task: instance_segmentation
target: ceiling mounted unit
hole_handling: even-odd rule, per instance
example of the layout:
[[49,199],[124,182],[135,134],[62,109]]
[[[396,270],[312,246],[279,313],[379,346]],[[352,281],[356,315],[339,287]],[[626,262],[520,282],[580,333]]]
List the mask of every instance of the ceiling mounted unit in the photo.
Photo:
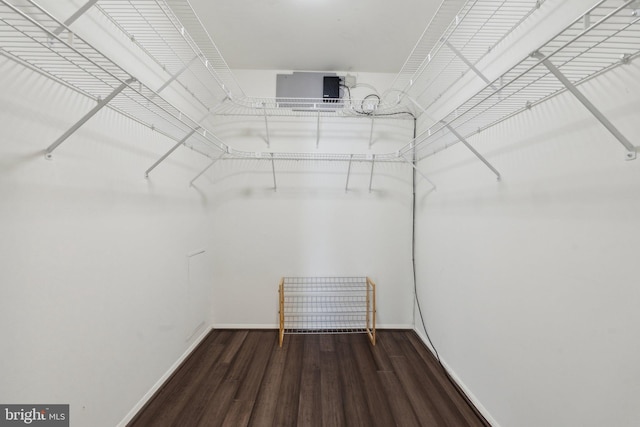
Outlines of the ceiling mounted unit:
[[342,98],[342,91],[340,86],[341,78],[334,73],[302,72],[294,72],[291,74],[278,74],[276,82],[276,98],[279,107],[303,111],[314,110],[333,110],[337,108],[342,108],[342,103],[338,101]]

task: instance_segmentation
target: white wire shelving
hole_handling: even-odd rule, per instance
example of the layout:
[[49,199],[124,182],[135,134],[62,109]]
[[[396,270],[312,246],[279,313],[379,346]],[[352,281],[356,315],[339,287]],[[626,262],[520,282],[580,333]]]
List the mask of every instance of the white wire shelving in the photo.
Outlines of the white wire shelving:
[[415,46],[393,83],[389,94],[399,93],[400,99],[404,96],[408,97],[423,110],[432,106],[454,84],[470,71],[488,83],[488,79],[475,65],[490,52],[536,10],[540,8],[545,0],[480,0],[468,1],[452,0],[443,2],[440,9]]
[[190,118],[147,86],[138,81],[115,63],[34,2],[24,1],[14,4],[5,0],[0,0],[0,15],[2,24],[0,28],[0,53],[21,63],[55,80],[96,101],[98,105],[44,151],[48,157],[80,126],[101,108],[106,106],[124,114],[174,140],[182,142],[188,134],[190,147],[206,156],[214,158],[227,151],[226,145],[200,127],[196,121]]
[[[160,93],[174,81],[195,98],[200,105],[206,109],[211,109],[228,99],[243,98],[244,94],[235,80],[222,56],[212,41],[203,35],[196,32],[195,26],[188,32],[169,6],[170,2],[181,11],[179,2],[147,0],[100,0],[94,6],[99,10],[121,30],[131,41],[135,43],[154,61],[163,68],[169,77],[165,83],[155,90]],[[199,41],[194,40],[192,32]]]
[[[387,93],[378,103],[368,104],[363,100],[342,99],[331,105],[320,99],[291,99],[257,98],[229,95],[216,110],[216,114],[236,116],[250,115],[267,117],[280,116],[318,117],[325,116],[379,118],[408,118],[407,111],[420,115],[431,107],[449,89],[467,74],[481,78],[486,87],[441,119],[424,133],[397,152],[375,155],[375,161],[404,161],[416,154],[418,160],[428,154],[427,145],[437,150],[461,141],[468,145],[466,138],[566,89],[566,85],[546,68],[543,61],[528,57],[498,78],[490,80],[476,65],[537,10],[544,6],[545,0],[444,0]],[[622,62],[633,60],[638,51],[632,40],[637,38],[636,20],[628,12],[637,5],[637,1],[605,0],[600,2],[538,50],[550,54],[554,61],[560,59],[560,68],[571,84],[578,85],[588,77],[598,74]],[[186,0],[166,0],[180,22],[175,28],[188,34],[200,34],[197,41],[213,53],[216,73],[223,87],[231,87],[235,81],[225,62],[191,7]],[[374,161],[371,155],[358,154],[270,153],[270,159],[314,159],[338,161]],[[468,147],[500,177],[499,173],[474,149]],[[254,153],[231,153],[238,157],[255,157]],[[628,141],[625,145],[630,154],[636,151]],[[142,0],[128,0],[132,5]],[[528,89],[515,89],[520,84]],[[156,13],[154,19],[164,15]]]
[[[177,144],[148,170],[147,174],[182,144],[212,159],[209,168],[219,159],[295,160],[357,162],[370,162],[372,173],[375,162],[405,162],[415,168],[415,162],[461,141],[500,178],[499,173],[468,143],[467,138],[567,89],[577,96],[628,150],[627,159],[635,158],[636,147],[617,130],[577,89],[580,84],[612,68],[631,61],[640,54],[640,35],[637,0],[601,0],[537,50],[534,56],[528,55],[497,78],[489,78],[480,68],[483,58],[537,10],[545,7],[545,0],[444,0],[389,90],[379,98],[359,99],[343,98],[332,103],[319,99],[254,98],[245,95],[222,56],[187,0],[91,0],[63,24],[32,0],[0,0],[0,53],[51,78],[96,101],[98,105],[46,150],[48,155],[101,107],[107,106],[173,139]],[[205,117],[210,114],[233,116],[263,116],[269,142],[268,118],[279,116],[314,117],[320,122],[320,117],[358,117],[372,120],[385,119],[404,119],[422,115],[445,93],[462,78],[470,75],[482,80],[484,87],[446,115],[433,118],[435,123],[398,151],[389,153],[338,153],[250,152],[233,149],[202,125],[203,119],[194,120],[163,97],[162,92],[171,85],[177,85],[193,97]],[[150,88],[72,31],[71,26],[87,9],[95,7],[166,73],[167,80],[160,87]]]
[[435,123],[399,152],[405,155],[415,154],[417,161],[459,142],[468,143],[466,139],[521,112],[533,107],[564,91],[569,91],[577,97],[626,149],[626,159],[635,159],[637,148],[577,89],[581,84],[611,69],[628,63],[640,55],[640,19],[637,1],[602,0],[586,11],[564,29],[497,78],[487,82],[483,88],[443,117],[436,118]]
[[[291,114],[319,116],[318,112],[311,112],[307,104],[310,100],[304,100],[304,111],[295,108],[296,100],[288,99],[289,108],[280,108],[266,100],[246,97],[235,81],[228,67],[204,30],[194,30],[196,36],[192,37],[167,5],[173,3],[179,5],[185,2],[155,0],[91,1],[80,12],[86,12],[89,7],[95,7],[166,72],[169,77],[165,84],[156,89],[152,89],[132,76],[123,68],[73,31],[69,26],[72,22],[63,23],[32,0],[0,0],[0,53],[96,101],[97,105],[44,151],[48,158],[73,133],[103,107],[110,108],[174,140],[178,143],[146,171],[146,176],[179,147],[184,145],[210,158],[210,164],[193,179],[191,184],[219,159],[254,159],[271,161],[292,160],[364,162],[372,164],[380,162],[400,162],[396,155],[346,154],[275,152],[250,152],[231,148],[200,124],[204,119],[194,120],[164,98],[161,92],[171,84],[178,84],[195,98],[202,107],[203,117],[213,113],[228,114],[247,114],[252,111],[259,115],[281,111],[284,115]],[[326,108],[327,103],[320,102],[322,115],[330,114],[337,115],[334,108]],[[79,13],[74,15],[74,21],[80,17]],[[195,39],[204,46],[201,50]]]
[[[169,83],[175,80],[180,84],[206,108],[216,107],[216,115],[250,116],[329,117],[370,117],[375,114],[379,118],[411,118],[406,107],[398,104],[387,105],[372,101],[343,99],[332,102],[319,98],[263,98],[246,96],[240,87],[220,52],[187,0],[100,0],[95,6],[171,75]],[[165,84],[158,91],[165,89]]]

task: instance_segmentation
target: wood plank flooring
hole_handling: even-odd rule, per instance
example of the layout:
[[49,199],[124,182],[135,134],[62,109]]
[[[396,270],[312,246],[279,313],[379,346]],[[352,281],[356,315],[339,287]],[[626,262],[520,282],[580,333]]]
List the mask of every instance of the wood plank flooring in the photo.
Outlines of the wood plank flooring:
[[366,335],[285,335],[283,348],[278,347],[276,330],[213,330],[185,362],[130,423],[128,427],[267,426],[316,426],[320,427],[359,426],[367,427],[376,426],[488,426],[447,379],[437,362],[413,331],[378,330],[376,347],[370,344]]

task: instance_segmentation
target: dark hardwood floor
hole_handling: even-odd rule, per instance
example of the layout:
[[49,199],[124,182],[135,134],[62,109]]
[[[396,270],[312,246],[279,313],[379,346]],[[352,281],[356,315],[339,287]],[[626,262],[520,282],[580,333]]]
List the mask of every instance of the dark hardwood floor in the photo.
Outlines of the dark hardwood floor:
[[437,362],[413,331],[378,330],[376,347],[372,346],[365,335],[285,335],[283,348],[278,347],[276,330],[213,330],[194,352],[130,423],[130,427],[163,426],[230,426],[323,426],[327,427],[350,426],[456,426],[488,426],[445,377]]

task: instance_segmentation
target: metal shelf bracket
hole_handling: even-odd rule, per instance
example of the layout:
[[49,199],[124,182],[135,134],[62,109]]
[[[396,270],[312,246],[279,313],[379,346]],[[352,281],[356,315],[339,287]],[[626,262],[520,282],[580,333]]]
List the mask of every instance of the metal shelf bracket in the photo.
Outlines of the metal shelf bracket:
[[371,113],[371,121],[370,134],[369,145],[369,149],[372,147],[373,143],[373,136],[374,124],[376,107],[375,106]]
[[191,60],[184,64],[184,66],[178,71],[169,78],[156,92],[158,94],[164,90],[167,87],[174,81],[190,67],[193,62],[199,58],[198,54],[191,59]]
[[476,149],[472,147],[468,141],[449,124],[442,120],[443,125],[461,142],[480,160],[496,175],[498,181],[502,180],[501,179],[501,175]]
[[113,91],[105,98],[99,101],[97,105],[70,128],[45,150],[45,159],[52,159],[52,152],[85,123],[99,111],[104,107],[130,84],[137,80],[134,78],[129,78]]
[[607,118],[585,95],[580,92],[577,88],[545,55],[538,51],[531,53],[532,58],[540,60],[543,65],[558,79],[567,90],[573,94],[575,98],[587,108],[591,113],[627,150],[625,157],[626,160],[632,160],[636,159],[638,148],[633,145]]
[[154,169],[170,155],[179,147],[185,143],[200,127],[195,127],[197,128],[193,129],[185,136],[179,141],[168,151],[150,167],[145,171],[145,178],[149,178],[149,173]]
[[266,105],[267,104],[263,103],[262,104],[264,115],[265,124],[266,134],[266,139],[267,147],[270,147],[270,137],[269,130],[267,112]]
[[347,173],[345,189],[345,192],[348,192],[348,188],[350,176],[351,166],[352,164],[353,154],[351,154],[349,160]]
[[410,165],[419,175],[433,187],[433,190],[437,190],[437,188],[435,184],[424,174],[420,171],[414,163],[402,155],[400,155],[400,158]]
[[189,186],[192,187],[194,182],[208,170],[219,160],[228,152],[222,152],[221,155],[214,159],[199,173],[190,181]]
[[272,153],[270,153],[271,159],[272,171],[274,187],[274,191],[277,191],[277,187],[276,176],[275,167],[274,154]]
[[446,47],[447,46],[454,54],[456,56],[471,70],[487,84],[496,91],[497,89],[487,77],[472,63],[454,46],[447,40],[442,41]]
[[90,0],[82,6],[72,15],[68,19],[64,21],[64,25],[58,26],[53,32],[56,36],[60,35],[64,29],[70,25],[74,22],[85,13],[94,5],[96,4],[98,0]]
[[316,149],[319,148],[320,134],[320,111],[318,111],[317,119],[316,138]]
[[375,154],[373,154],[371,158],[371,166],[370,177],[369,188],[369,192],[372,192],[372,185],[373,175],[375,163]]

